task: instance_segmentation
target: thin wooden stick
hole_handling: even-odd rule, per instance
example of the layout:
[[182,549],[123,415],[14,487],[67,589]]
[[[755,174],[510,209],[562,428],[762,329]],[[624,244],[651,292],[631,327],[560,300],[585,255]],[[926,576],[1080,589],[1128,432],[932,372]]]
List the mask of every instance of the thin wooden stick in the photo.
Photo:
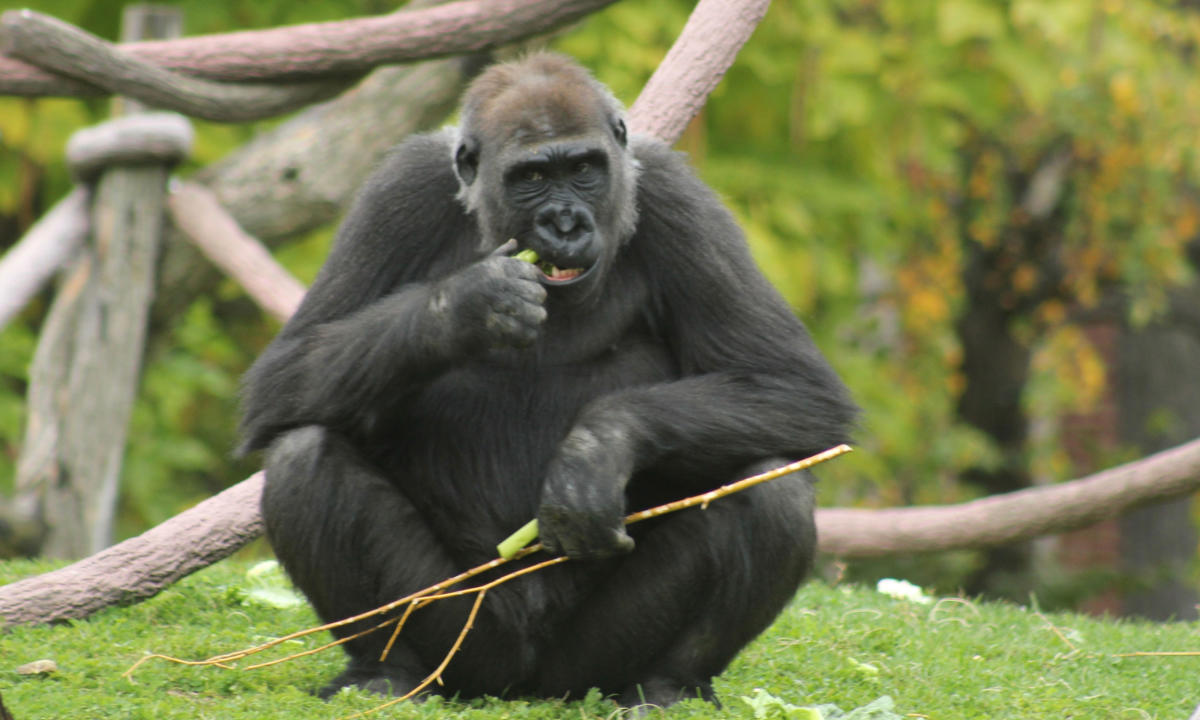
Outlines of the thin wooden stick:
[[684,509],[696,506],[706,509],[709,503],[724,496],[745,490],[752,486],[809,468],[851,451],[850,445],[842,444],[810,457],[749,477],[702,494],[634,513],[626,517],[625,523],[629,524]]
[[[148,655],[142,658],[121,675],[128,679],[140,665],[151,659],[161,659],[178,664],[200,666],[210,665],[223,667],[230,663],[275,647],[289,641],[301,638],[324,631],[334,629],[389,612],[409,602],[440,591],[490,570],[503,565],[512,560],[527,556],[539,550],[541,546],[530,546],[507,560],[500,557],[380,607],[360,614],[318,626],[294,632],[259,645],[237,651],[214,656],[203,660],[185,660],[157,654]],[[384,627],[389,623],[382,623],[379,627]]]
[[428,603],[420,600],[415,600],[410,602],[404,613],[399,619],[380,657],[380,662],[384,661],[389,654],[402,629],[406,624],[408,619],[415,610]]
[[[403,605],[409,605],[399,618],[390,618],[368,629],[311,650],[300,652],[280,659],[249,666],[245,670],[261,668],[317,653],[393,624],[397,625],[381,655],[380,662],[386,659],[400,631],[413,612],[436,601],[475,594],[476,600],[464,626],[457,639],[435,671],[413,690],[404,696],[352,717],[361,717],[410,698],[441,678],[441,673],[458,651],[467,633],[472,627],[483,598],[489,590],[516,578],[568,560],[567,556],[558,556],[514,571],[478,586],[456,591],[447,591],[453,586],[516,559],[528,556],[543,549],[540,543],[522,549],[508,559],[497,558],[375,609],[334,622],[292,633],[257,646],[196,661],[185,660],[158,654],[149,655],[139,660],[122,675],[128,678],[145,662],[154,658],[189,666],[213,666],[237,670],[231,663],[295,639],[344,626],[393,611]],[[630,514],[624,520],[626,525],[680,510],[698,506],[704,510],[713,501],[756,485],[815,466],[852,450],[850,446],[842,444],[818,454],[720,487],[705,493]]]
[[280,658],[246,666],[244,670],[253,670],[283,663],[291,660],[316,654],[330,648],[341,645],[374,632],[395,622],[395,618],[391,618],[371,627],[348,636],[340,638],[313,649],[302,651]]
[[[512,572],[482,585],[458,591],[422,597],[419,601],[418,609],[436,601],[469,595],[475,593],[485,593],[491,589],[516,578],[568,560],[567,556],[557,556],[550,559]],[[391,647],[390,641],[380,657],[381,662],[386,659]],[[393,633],[393,638],[397,633]]]
[[477,594],[475,601],[465,623],[454,644],[443,659],[439,666],[419,684],[405,695],[395,698],[370,709],[339,719],[340,720],[351,720],[369,715],[410,699],[424,690],[435,681],[440,681],[442,673],[457,652],[473,624],[483,600],[486,595],[486,589]]

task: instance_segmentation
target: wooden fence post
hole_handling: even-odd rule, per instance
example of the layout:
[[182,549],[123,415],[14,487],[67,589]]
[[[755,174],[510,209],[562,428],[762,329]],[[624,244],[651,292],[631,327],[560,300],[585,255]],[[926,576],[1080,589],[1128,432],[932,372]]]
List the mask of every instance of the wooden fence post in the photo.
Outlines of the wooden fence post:
[[[42,333],[31,373],[26,433],[17,472],[17,505],[41,519],[46,531],[41,554],[54,557],[78,557],[95,553],[111,543],[119,478],[132,408],[138,384],[164,215],[165,188],[170,165],[185,153],[191,137],[188,127],[182,139],[152,153],[154,163],[118,150],[95,180],[89,243],[66,271]],[[151,6],[132,6],[125,9],[123,34],[126,41],[180,35],[182,17],[176,9]],[[112,126],[82,131],[71,142],[83,145],[95,139],[122,145],[131,133],[119,130],[119,120]],[[116,113],[142,112],[141,106],[122,99],[113,105]]]

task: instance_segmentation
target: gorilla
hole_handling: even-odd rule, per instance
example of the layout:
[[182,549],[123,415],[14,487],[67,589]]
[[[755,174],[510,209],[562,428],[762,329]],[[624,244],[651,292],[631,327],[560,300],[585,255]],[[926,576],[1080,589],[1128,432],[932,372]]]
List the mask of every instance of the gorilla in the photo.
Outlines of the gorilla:
[[[496,543],[536,516],[546,551],[573,559],[491,590],[438,692],[460,695],[579,697],[595,687],[627,706],[699,697],[716,703],[711,679],[782,610],[812,566],[815,546],[811,476],[794,474],[698,508],[623,527],[624,514],[707,490],[847,441],[856,410],[846,390],[784,301],[757,270],[734,218],[680,156],[653,138],[628,137],[622,108],[609,90],[573,61],[556,54],[540,53],[484,70],[465,93],[458,127],[408,139],[393,150],[360,192],[303,304],[246,374],[243,391],[242,450],[266,449],[262,510],[270,544],[293,581],[326,622],[365,612],[494,558]],[[366,634],[347,643],[348,667],[320,692],[324,697],[350,685],[401,695],[413,688],[439,664],[465,622],[471,599],[442,600],[414,613],[386,660],[379,659],[389,632]],[[536,251],[536,264],[511,256],[513,249]],[[345,638],[368,626],[359,623],[335,631]]]

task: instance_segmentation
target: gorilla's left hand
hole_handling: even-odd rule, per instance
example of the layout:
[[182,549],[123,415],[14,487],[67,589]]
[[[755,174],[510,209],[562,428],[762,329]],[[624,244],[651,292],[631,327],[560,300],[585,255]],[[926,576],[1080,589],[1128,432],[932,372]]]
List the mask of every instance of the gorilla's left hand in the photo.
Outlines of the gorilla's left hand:
[[557,456],[551,463],[543,486],[538,521],[540,541],[549,552],[564,554],[573,559],[598,559],[632,551],[635,542],[624,529],[624,489],[632,472],[633,456],[626,436],[618,427],[599,425],[590,427],[581,424],[576,426],[562,443]]

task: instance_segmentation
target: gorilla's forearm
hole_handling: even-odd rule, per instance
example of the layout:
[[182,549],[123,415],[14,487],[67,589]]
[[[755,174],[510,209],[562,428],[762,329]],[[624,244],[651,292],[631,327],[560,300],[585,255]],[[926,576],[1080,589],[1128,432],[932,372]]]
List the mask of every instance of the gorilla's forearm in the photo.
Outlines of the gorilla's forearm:
[[[271,433],[287,427],[316,423],[355,431],[408,398],[444,372],[497,347],[520,347],[532,343],[546,318],[544,289],[536,282],[538,271],[527,263],[510,257],[491,256],[470,264],[436,282],[409,282],[398,290],[337,319],[306,325],[302,312],[250,375],[267,379],[272,387],[265,390],[257,379],[248,383],[247,426],[271,426]],[[251,428],[259,438],[250,447],[261,447],[270,438]],[[313,292],[332,294],[318,282]],[[277,401],[279,395],[295,397],[293,403]],[[259,417],[260,412],[275,415],[268,423]]]
[[279,432],[306,424],[338,425],[352,430],[359,421],[370,416],[385,391],[395,392],[403,378],[411,382],[441,365],[446,353],[439,324],[425,321],[429,292],[427,286],[414,284],[340,319],[309,326],[294,322],[271,344],[248,373],[243,384],[242,454],[267,446]]
[[714,473],[771,456],[804,457],[848,441],[847,429],[853,423],[854,407],[837,384],[814,385],[811,379],[797,374],[777,373],[718,372],[684,378],[680,380],[622,391],[596,401],[584,414],[581,424],[607,425],[628,436],[635,472],[659,467],[672,477],[694,477],[701,481]]
[[332,421],[357,415],[391,393],[405,393],[405,387],[426,381],[455,361],[459,353],[451,329],[433,307],[431,288],[425,284],[412,284],[344,318],[324,324],[312,330],[302,361],[303,369],[299,381],[305,389],[303,412],[317,420]]

